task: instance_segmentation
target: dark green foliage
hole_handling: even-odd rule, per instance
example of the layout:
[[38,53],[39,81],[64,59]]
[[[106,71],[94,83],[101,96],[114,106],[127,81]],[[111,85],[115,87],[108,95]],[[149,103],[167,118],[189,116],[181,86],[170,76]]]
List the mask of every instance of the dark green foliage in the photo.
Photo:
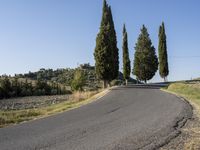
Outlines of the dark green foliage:
[[[15,75],[15,77],[19,78],[23,78],[33,80],[35,80],[39,79],[41,81],[45,81],[54,83],[58,83],[63,86],[70,86],[74,76],[75,71],[77,68],[76,69],[67,68],[65,69],[59,69],[55,70],[51,69],[40,69],[39,71],[35,72],[30,72],[26,74],[22,75],[24,74]],[[84,70],[85,73],[87,77],[86,81],[87,87],[88,90],[93,89],[94,89],[98,88],[99,84],[99,80],[96,77],[95,71],[95,67],[90,65],[91,64],[81,64],[78,68],[83,70]]]
[[112,16],[111,7],[107,4],[106,0],[104,0],[103,7],[103,12],[101,24],[100,31],[97,36],[96,41],[96,45],[94,54],[95,60],[95,69],[97,78],[104,81],[104,83],[109,82],[118,77],[119,63],[119,57],[117,45],[117,41],[115,29],[113,20]]
[[[122,81],[120,82],[123,83],[124,81],[124,77],[122,72],[119,72],[119,75],[118,80]],[[139,82],[131,77],[130,77],[128,81],[133,84],[139,83],[141,82]]]
[[19,83],[17,78],[15,77],[12,83],[12,87],[13,95],[11,96],[15,97],[19,96],[21,94],[22,90],[20,83]]
[[108,10],[109,8],[110,23],[111,27],[110,40],[110,44],[112,53],[113,63],[112,62],[113,68],[113,72],[112,79],[110,80],[116,79],[118,78],[119,72],[119,49],[117,47],[117,40],[115,28],[112,14],[111,6],[109,6]]
[[73,78],[74,73],[74,69],[67,68],[65,69],[59,69],[55,70],[51,69],[45,69],[43,68],[38,71],[36,72],[30,72],[26,74],[22,75],[24,74],[20,74],[14,75],[18,78],[27,78],[33,80],[40,80],[52,82],[55,82],[66,85],[70,85],[71,81]]
[[[50,80],[46,80],[46,78],[50,78],[48,76],[39,80],[34,80],[34,77],[41,73],[41,69],[39,72],[32,73],[30,72],[27,74],[23,75],[23,74],[19,75],[15,75],[15,77],[1,76],[0,77],[0,99],[14,97],[34,96],[47,95],[71,94],[71,91],[67,90],[66,91],[66,86],[57,82],[56,80],[54,81]],[[81,88],[74,88],[72,89],[83,90],[95,90],[101,87],[98,80],[96,79],[95,74],[95,68],[91,66],[88,64],[84,64],[79,67],[75,69],[67,69],[71,77],[71,75],[73,71],[73,75],[70,85],[72,84],[72,80],[74,79],[74,75],[77,70],[81,70],[81,74],[84,73],[84,79],[86,80],[82,80],[83,78],[82,79],[83,76],[76,77],[76,79],[80,77],[82,82],[81,83],[82,86],[80,87],[80,83],[79,82],[77,87]],[[117,79],[117,83],[122,83],[124,79],[123,75],[120,71]],[[135,83],[134,79],[130,78],[129,82]],[[44,68],[43,73],[44,76],[48,70],[50,69],[46,70]],[[63,70],[65,73],[65,69],[60,69],[58,70]],[[63,77],[63,74],[58,75]],[[112,82],[116,83],[115,81]],[[68,70],[73,70],[71,71]],[[54,75],[54,70],[53,73]]]
[[[51,87],[48,83],[47,85],[47,82],[38,80],[36,83],[35,90],[35,94],[38,95],[51,95]],[[57,94],[59,94],[58,92]]]
[[102,80],[109,80],[111,79],[112,69],[111,62],[112,64],[112,55],[110,47],[110,40],[109,42],[110,34],[109,36],[110,26],[111,26],[109,21],[109,17],[108,6],[105,0],[104,0],[103,11],[102,19],[101,24],[100,31],[97,36],[96,41],[96,46],[94,54],[95,60],[95,68],[97,77]]
[[64,88],[65,87],[61,87],[58,83],[56,87],[54,84],[47,83],[46,81],[44,81],[38,80],[35,85],[31,82],[28,82],[27,78],[25,81],[26,82],[19,81],[17,77],[13,78],[5,76],[0,78],[1,83],[0,84],[0,99],[4,99],[15,97],[33,96],[50,95],[58,95],[63,94],[67,94],[71,93]]
[[136,75],[137,79],[143,81],[147,82],[145,81],[152,79],[158,69],[158,60],[155,52],[155,48],[152,45],[152,43],[148,33],[147,29],[143,24],[142,30],[141,28],[141,33],[139,36],[138,40],[136,44],[135,51],[135,56],[134,63],[133,74]]
[[131,68],[130,63],[129,53],[128,46],[128,37],[125,25],[124,24],[123,31],[123,48],[122,46],[123,52],[123,72],[124,78],[126,81],[126,85],[127,83],[127,81],[130,77]]
[[123,84],[123,81],[121,80],[116,79],[112,81],[111,81],[110,85],[111,83],[111,86],[118,86]]
[[4,80],[1,80],[1,95],[2,93],[1,97],[8,98],[9,98],[11,94],[12,88],[11,84],[7,76],[6,78],[5,76]]
[[79,69],[78,68],[75,72],[74,77],[71,84],[72,90],[77,91],[83,91],[83,86],[85,86],[86,82],[86,76],[83,70]]
[[164,22],[163,22],[159,29],[159,44],[158,48],[159,54],[159,72],[161,77],[164,78],[165,82],[166,81],[166,77],[167,77],[169,73],[168,64],[167,46],[166,37]]
[[26,78],[25,82],[21,82],[20,86],[17,88],[20,88],[21,93],[19,94],[22,96],[29,96],[33,95],[33,91],[36,89],[33,89],[32,83],[28,83],[27,79]]

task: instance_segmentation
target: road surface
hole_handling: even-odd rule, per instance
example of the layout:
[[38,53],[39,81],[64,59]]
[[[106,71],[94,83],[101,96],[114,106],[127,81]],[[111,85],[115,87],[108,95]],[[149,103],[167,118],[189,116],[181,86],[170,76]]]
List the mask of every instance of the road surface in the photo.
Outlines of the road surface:
[[187,119],[192,116],[192,110],[189,104],[170,94],[160,91],[157,86],[130,86],[128,87],[121,87],[113,89],[110,93],[97,101],[79,108],[53,116],[5,128],[0,129],[0,149],[3,150],[127,150],[142,149],[146,150],[151,149],[157,149],[175,137],[180,133],[179,128],[183,126]]

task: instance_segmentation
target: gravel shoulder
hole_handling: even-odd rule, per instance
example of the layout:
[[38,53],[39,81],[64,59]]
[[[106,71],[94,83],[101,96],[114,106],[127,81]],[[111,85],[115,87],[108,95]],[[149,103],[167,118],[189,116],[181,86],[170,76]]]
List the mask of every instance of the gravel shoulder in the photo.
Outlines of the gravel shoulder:
[[[178,94],[174,92],[166,90],[163,91],[165,91],[175,95],[184,101],[185,101],[191,105],[193,112],[193,114],[191,118],[187,120],[187,121],[183,127],[181,128],[180,129],[180,133],[177,137],[172,140],[167,144],[160,148],[162,150],[170,150],[174,149],[179,150],[199,150],[200,148],[200,105],[196,103],[191,99],[185,99],[183,96],[185,95]],[[185,97],[187,97],[186,95]]]

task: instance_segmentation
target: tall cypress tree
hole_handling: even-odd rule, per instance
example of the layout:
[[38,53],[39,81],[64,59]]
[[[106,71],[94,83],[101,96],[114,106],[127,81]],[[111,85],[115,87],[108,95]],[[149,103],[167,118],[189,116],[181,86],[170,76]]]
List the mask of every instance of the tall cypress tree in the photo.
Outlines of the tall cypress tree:
[[168,62],[167,47],[166,37],[165,28],[164,22],[162,22],[162,24],[159,29],[159,44],[158,48],[159,54],[159,73],[162,78],[164,78],[165,83],[167,80],[167,76],[169,75]]
[[101,24],[99,33],[98,34],[96,40],[96,45],[94,54],[95,60],[95,66],[96,74],[99,79],[104,81],[104,88],[108,86],[106,85],[112,80],[118,77],[119,63],[118,49],[117,46],[116,34],[113,21],[111,7],[107,4],[106,0],[104,0],[103,5],[103,11]]
[[126,86],[128,82],[128,80],[130,77],[131,68],[130,63],[129,55],[128,44],[128,36],[125,25],[124,23],[123,32],[123,45],[122,50],[123,48],[123,75],[126,82]]
[[113,71],[111,80],[116,79],[119,75],[119,49],[117,47],[117,40],[115,28],[112,14],[111,6],[108,7],[110,22],[110,28],[111,26],[110,31],[110,47],[112,51],[112,58],[113,60],[112,59],[113,70],[112,68]]
[[142,29],[137,42],[136,44],[135,51],[135,56],[134,63],[133,74],[136,75],[137,79],[143,81],[148,82],[146,81],[152,79],[158,69],[158,61],[155,50],[154,46],[153,46],[150,38],[146,27],[143,25]]

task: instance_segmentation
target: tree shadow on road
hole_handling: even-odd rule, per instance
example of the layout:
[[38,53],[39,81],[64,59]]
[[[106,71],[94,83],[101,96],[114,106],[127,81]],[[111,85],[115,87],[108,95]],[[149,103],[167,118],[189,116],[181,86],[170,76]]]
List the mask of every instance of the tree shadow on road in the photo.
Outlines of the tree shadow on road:
[[111,89],[114,90],[119,90],[132,89],[159,89],[165,86],[153,85],[130,85],[128,86],[122,86],[117,88]]

